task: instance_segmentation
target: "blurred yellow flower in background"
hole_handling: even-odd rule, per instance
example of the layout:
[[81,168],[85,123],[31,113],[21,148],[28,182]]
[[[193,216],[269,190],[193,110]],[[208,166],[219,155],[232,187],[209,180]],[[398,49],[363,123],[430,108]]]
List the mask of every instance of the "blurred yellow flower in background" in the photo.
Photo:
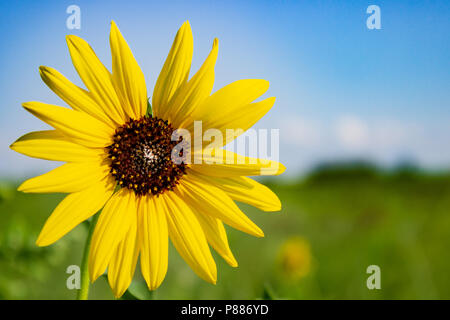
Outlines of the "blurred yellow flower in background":
[[281,270],[282,275],[287,279],[296,281],[301,279],[308,275],[311,271],[312,267],[312,257],[311,250],[309,242],[305,239],[299,236],[294,236],[285,241],[280,249],[279,262],[279,266]]

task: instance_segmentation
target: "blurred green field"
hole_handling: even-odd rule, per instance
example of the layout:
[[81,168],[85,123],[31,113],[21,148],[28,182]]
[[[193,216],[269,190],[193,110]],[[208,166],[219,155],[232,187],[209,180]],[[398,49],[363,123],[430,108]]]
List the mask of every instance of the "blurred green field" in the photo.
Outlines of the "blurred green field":
[[[218,268],[218,284],[214,286],[200,280],[180,258],[173,247],[170,248],[169,269],[164,283],[154,294],[155,299],[259,299],[263,298],[298,299],[450,299],[450,261],[448,249],[450,242],[450,174],[430,174],[410,169],[383,171],[367,164],[322,166],[304,178],[289,182],[279,180],[275,176],[264,180],[279,196],[284,208],[281,213],[264,213],[243,204],[242,209],[265,231],[265,238],[258,239],[228,228],[230,245],[239,263],[239,268],[230,268],[218,255],[214,253]],[[5,181],[0,184],[0,299],[74,299],[77,292],[66,289],[66,266],[80,263],[87,228],[81,224],[56,244],[46,248],[38,248],[33,244],[46,219],[63,195],[42,195],[22,194],[15,191],[16,183]],[[290,238],[299,236],[310,244],[311,266],[307,275],[294,279],[287,275],[281,248]],[[373,264],[381,267],[381,290],[368,290],[366,286],[366,267]],[[100,278],[91,288],[90,299],[113,299],[105,278]],[[142,280],[138,266],[135,280],[137,284]]]

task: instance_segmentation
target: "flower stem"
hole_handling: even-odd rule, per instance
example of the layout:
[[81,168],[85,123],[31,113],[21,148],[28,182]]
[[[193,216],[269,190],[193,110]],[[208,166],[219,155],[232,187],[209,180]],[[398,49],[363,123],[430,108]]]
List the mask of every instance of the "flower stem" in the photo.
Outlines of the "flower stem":
[[82,261],[81,266],[81,287],[77,294],[77,300],[87,300],[89,292],[89,281],[90,283],[89,274],[89,270],[88,268],[89,264],[88,262],[89,258],[89,254],[91,243],[92,237],[98,218],[100,214],[95,214],[92,218],[89,229],[83,253]]

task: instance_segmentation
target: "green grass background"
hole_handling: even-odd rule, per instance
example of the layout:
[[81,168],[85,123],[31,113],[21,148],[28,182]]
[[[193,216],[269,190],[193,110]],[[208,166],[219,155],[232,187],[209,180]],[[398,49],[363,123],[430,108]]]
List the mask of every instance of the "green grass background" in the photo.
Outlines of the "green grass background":
[[[265,238],[258,239],[228,228],[230,245],[239,263],[239,268],[231,268],[214,252],[218,270],[218,281],[216,286],[207,283],[198,278],[171,246],[168,273],[161,287],[154,294],[155,299],[259,299],[268,297],[286,299],[450,299],[450,252],[450,173],[427,173],[407,167],[388,171],[365,164],[321,166],[305,177],[288,181],[273,177],[263,180],[280,198],[284,208],[278,213],[265,213],[246,205],[240,206],[265,232]],[[43,224],[63,195],[43,195],[23,194],[14,190],[19,182],[3,181],[0,185],[0,299],[74,299],[76,291],[66,288],[66,269],[69,265],[80,264],[87,229],[85,225],[80,225],[53,246],[38,248],[34,243]],[[314,266],[308,276],[297,281],[286,280],[278,262],[281,245],[294,236],[301,236],[310,243]],[[366,286],[366,267],[373,264],[381,266],[381,290],[368,290]],[[91,288],[90,299],[114,299],[105,278],[100,278]],[[143,283],[138,266],[134,282],[138,288]]]

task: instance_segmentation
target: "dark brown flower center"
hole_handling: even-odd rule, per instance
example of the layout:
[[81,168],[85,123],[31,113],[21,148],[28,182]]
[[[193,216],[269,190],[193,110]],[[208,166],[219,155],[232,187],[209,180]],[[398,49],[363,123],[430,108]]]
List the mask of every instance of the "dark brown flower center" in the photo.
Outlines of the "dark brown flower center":
[[146,116],[138,120],[132,119],[117,129],[114,135],[112,144],[107,149],[111,163],[111,173],[121,187],[125,187],[133,191],[138,195],[144,195],[150,193],[157,195],[167,190],[171,190],[178,184],[178,180],[186,173],[186,166],[184,162],[176,161],[179,165],[172,161],[172,151],[180,141],[172,141],[173,127],[166,121],[150,116]]

